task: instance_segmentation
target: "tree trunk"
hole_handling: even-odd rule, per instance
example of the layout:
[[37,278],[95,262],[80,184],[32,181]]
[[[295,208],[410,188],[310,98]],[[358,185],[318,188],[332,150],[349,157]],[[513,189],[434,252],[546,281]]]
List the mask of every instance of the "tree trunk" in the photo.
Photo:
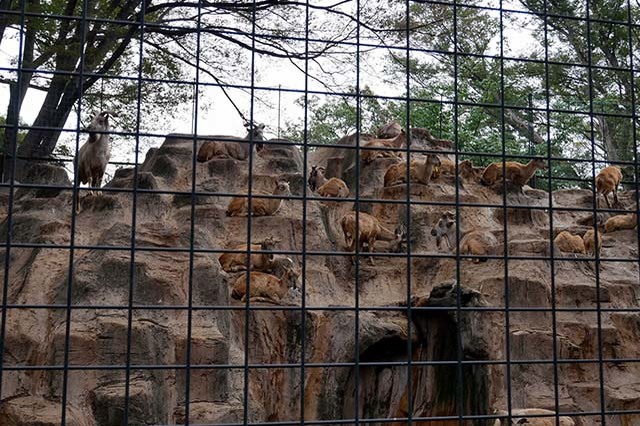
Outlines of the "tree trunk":
[[[0,13],[0,43],[2,42],[5,31],[11,19],[12,15],[5,13]],[[12,0],[0,0],[0,10],[10,10],[11,6]]]
[[[27,91],[34,73],[18,71],[21,73],[16,83],[10,85],[10,95],[6,118],[6,126],[4,136],[4,145],[2,148],[3,159],[0,163],[0,181],[5,182],[11,179],[14,162],[13,155],[17,141],[17,128],[13,127],[19,124],[20,111]],[[32,28],[27,28],[24,40],[24,46],[22,54],[22,68],[31,68],[33,63],[34,56],[35,32]]]
[[594,115],[594,129],[601,137],[603,142],[603,146],[605,150],[604,155],[605,158],[610,161],[620,161],[620,154],[619,156],[617,145],[607,121],[607,117],[600,115]]
[[[18,180],[27,174],[29,165],[28,158],[48,158],[52,153],[61,132],[59,129],[63,127],[71,111],[75,100],[71,97],[78,92],[75,88],[71,88],[72,94],[69,94],[69,84],[73,84],[73,82],[57,81],[54,80],[66,80],[65,76],[56,76],[50,87],[42,107],[36,119],[33,124],[33,128],[28,132],[23,143],[18,148],[18,157],[16,173]],[[38,127],[46,127],[52,129],[38,129]]]

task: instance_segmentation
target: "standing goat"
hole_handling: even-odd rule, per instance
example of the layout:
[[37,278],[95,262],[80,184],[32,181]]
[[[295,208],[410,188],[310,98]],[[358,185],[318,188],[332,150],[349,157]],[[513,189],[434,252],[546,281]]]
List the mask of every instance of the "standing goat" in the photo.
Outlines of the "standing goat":
[[[523,187],[532,178],[537,169],[547,170],[547,165],[543,159],[534,159],[525,164],[527,165],[517,162],[504,162],[505,179]],[[493,163],[486,167],[482,175],[482,183],[485,185],[492,185],[502,177],[503,167],[502,163]]]
[[[399,227],[397,232],[393,232],[380,224],[377,218],[366,213],[362,212],[357,213],[352,211],[343,216],[340,223],[342,228],[348,252],[349,251],[355,251],[357,241],[361,252],[364,251],[365,244],[368,252],[373,253],[376,240],[387,241],[392,241],[391,246],[396,247],[402,244],[402,240],[406,238],[406,231],[403,233]],[[359,215],[358,226],[358,236],[356,236],[356,215]],[[369,257],[370,264],[374,265],[373,257]],[[356,260],[354,255],[351,262]]]
[[[433,154],[428,154],[424,161],[425,162],[411,161],[410,166],[409,177],[412,182],[418,182],[427,185],[430,183],[434,168],[440,165],[440,161],[437,155]],[[389,167],[384,176],[384,186],[386,187],[406,182],[406,170],[407,164],[406,162],[402,162]]]
[[[258,124],[254,127],[248,122],[245,126],[248,132],[244,140],[232,141],[205,141],[198,150],[197,157],[197,162],[205,162],[215,157],[228,158],[232,158],[238,160],[246,160],[250,154],[251,145],[249,142],[251,139],[255,142],[264,141],[263,131],[265,126],[264,124]],[[255,144],[257,150],[262,149],[262,143]]]
[[319,195],[325,197],[346,198],[349,194],[349,188],[343,180],[335,177],[328,179],[324,175],[325,171],[325,167],[312,166],[312,169],[309,175],[308,182],[309,187]]
[[[270,216],[275,214],[279,209],[283,200],[282,198],[253,198],[251,205],[252,216]],[[233,197],[228,206],[226,212],[227,216],[244,216],[248,215],[248,198],[244,197]],[[271,195],[291,195],[289,184],[287,181],[277,181],[276,187]],[[254,191],[251,196],[268,195],[263,192],[259,191]]]
[[614,206],[618,206],[619,204],[617,193],[619,184],[621,183],[623,177],[620,168],[616,166],[608,166],[601,170],[596,177],[596,185],[597,207],[600,208],[600,196],[603,196],[609,209],[612,209],[608,196],[609,193],[613,193],[614,202]]
[[[102,111],[93,118],[87,129],[89,133],[89,137],[87,141],[78,151],[78,155],[74,161],[77,171],[77,180],[83,184],[89,184],[90,187],[97,188],[101,187],[104,174],[110,158],[110,131],[109,116],[117,117],[118,115],[111,111]],[[80,194],[78,190],[77,199],[77,208],[76,212],[80,213]],[[89,193],[93,193],[92,189]]]
[[436,245],[439,250],[442,244],[443,240],[446,241],[448,250],[452,250],[454,246],[453,245],[452,241],[455,241],[456,237],[455,216],[453,212],[448,211],[443,213],[436,224],[431,231],[431,235],[436,237]]

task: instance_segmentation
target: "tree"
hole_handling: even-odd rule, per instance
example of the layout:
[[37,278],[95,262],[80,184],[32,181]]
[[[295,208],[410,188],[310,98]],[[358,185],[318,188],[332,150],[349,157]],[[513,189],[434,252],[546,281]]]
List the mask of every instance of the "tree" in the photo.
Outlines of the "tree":
[[[84,121],[95,105],[102,103],[112,109],[123,110],[130,123],[136,122],[138,90],[143,97],[152,96],[164,107],[173,108],[191,95],[189,84],[176,85],[158,93],[163,80],[192,81],[196,68],[216,84],[250,75],[248,67],[240,66],[251,52],[285,60],[315,60],[336,48],[338,42],[352,36],[353,29],[342,30],[305,49],[304,43],[281,36],[285,34],[300,35],[299,23],[305,19],[305,3],[293,1],[267,0],[255,2],[213,2],[184,1],[174,2],[126,0],[53,0],[49,1],[33,0],[1,0],[0,5],[7,12],[0,20],[0,43],[12,32],[17,33],[21,47],[14,62],[20,73],[3,81],[11,87],[3,152],[10,153],[17,149],[18,157],[16,175],[19,179],[30,165],[29,158],[47,157],[52,153],[70,114],[82,96],[81,112]],[[32,127],[28,130],[23,143],[16,147],[14,129],[28,88],[45,91],[46,96]],[[313,6],[313,10],[335,16],[331,25],[338,26],[351,19],[338,5],[330,6]],[[2,174],[6,180],[11,176],[12,159],[4,157]],[[309,24],[309,32],[326,31],[327,23],[319,22]],[[136,79],[139,71],[144,78],[154,79],[138,88]],[[138,64],[141,38],[144,51],[142,64]],[[97,90],[98,81],[108,90]],[[69,17],[53,20],[49,15]],[[170,118],[171,111],[164,111],[165,119]],[[110,78],[125,75],[130,79]],[[21,14],[23,5],[29,15]],[[198,33],[201,49],[197,49]]]
[[[311,96],[307,101],[307,107],[310,112],[309,121],[307,128],[307,137],[310,142],[316,144],[329,144],[334,143],[343,137],[355,132],[357,124],[357,108],[355,92],[355,88],[351,87],[349,91],[355,93],[350,96],[332,98],[324,102],[317,96]],[[369,87],[365,86],[360,92],[361,99],[360,108],[360,132],[365,133],[375,133],[378,126],[396,118],[395,112],[392,105],[383,105]],[[304,123],[302,119],[289,121],[285,124],[284,137],[299,142],[304,141]],[[295,102],[300,108],[305,108],[305,98],[301,97]]]
[[[461,6],[457,8],[457,33],[453,28],[453,8],[448,5],[429,5],[413,4],[410,25],[412,47],[446,52],[460,52],[457,57],[450,53],[414,54],[408,63],[404,55],[390,54],[391,69],[402,77],[409,71],[414,95],[430,99],[445,98],[479,106],[460,105],[458,109],[458,138],[461,151],[502,153],[502,121],[505,126],[504,142],[506,154],[528,154],[530,140],[537,144],[533,151],[540,155],[547,155],[546,112],[525,110],[531,95],[534,107],[544,108],[547,101],[545,55],[545,24],[542,15],[503,14],[502,24],[506,30],[531,24],[535,29],[525,62],[497,58],[500,36],[500,21],[497,13],[476,8]],[[613,23],[591,22],[590,47],[587,42],[587,24],[583,21],[561,18],[560,16],[585,16],[584,2],[570,0],[548,3],[550,16],[547,22],[548,58],[555,63],[549,64],[549,106],[554,109],[587,112],[582,114],[550,113],[550,147],[552,156],[576,158],[590,158],[592,140],[595,144],[596,160],[633,160],[633,126],[630,118],[613,117],[608,114],[631,115],[632,95],[631,73],[622,69],[629,68],[629,40],[628,27]],[[590,0],[591,17],[605,20],[627,22],[626,3],[622,0]],[[561,177],[591,179],[591,170],[583,164],[555,162],[553,172],[563,173]],[[545,3],[540,0],[521,0],[522,5],[533,12],[541,12]],[[406,28],[405,12],[400,10],[393,18],[398,28]],[[593,100],[593,137],[589,117],[590,95]],[[633,45],[639,45],[638,32],[632,32]],[[594,65],[612,69],[587,68],[589,61]],[[638,7],[634,6],[631,13],[637,19]],[[504,49],[509,52],[509,40],[505,38]],[[457,87],[452,79],[457,68]],[[561,65],[557,63],[574,63],[582,66]],[[506,108],[500,107],[502,100]]]

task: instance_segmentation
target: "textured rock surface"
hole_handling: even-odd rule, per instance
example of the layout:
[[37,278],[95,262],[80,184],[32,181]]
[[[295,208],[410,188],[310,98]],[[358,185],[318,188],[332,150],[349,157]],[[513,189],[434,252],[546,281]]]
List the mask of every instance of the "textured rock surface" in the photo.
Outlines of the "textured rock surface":
[[[438,254],[430,228],[447,206],[412,205],[411,212],[411,263],[403,257],[376,258],[376,267],[361,263],[356,297],[355,271],[347,256],[306,255],[305,312],[302,317],[300,296],[290,295],[279,306],[264,304],[247,314],[242,303],[231,300],[229,286],[238,275],[223,272],[213,251],[246,241],[247,219],[225,217],[228,198],[206,192],[245,193],[248,177],[246,163],[220,158],[196,166],[195,188],[204,193],[191,197],[193,138],[175,135],[148,153],[136,176],[133,170],[120,169],[101,195],[86,196],[72,231],[70,191],[46,192],[26,191],[15,199],[11,228],[12,242],[30,245],[10,250],[7,322],[3,361],[7,367],[32,366],[92,366],[67,372],[67,423],[73,425],[120,425],[127,400],[131,424],[184,424],[188,389],[190,423],[230,423],[243,421],[243,365],[250,363],[248,421],[300,420],[302,401],[305,420],[353,418],[357,406],[359,418],[403,417],[412,409],[415,416],[456,416],[459,401],[465,414],[480,415],[506,409],[509,394],[514,408],[555,408],[555,374],[560,412],[588,412],[600,409],[600,376],[597,359],[603,357],[604,400],[608,409],[637,409],[640,398],[640,363],[616,361],[639,356],[640,313],[632,311],[596,313],[595,308],[638,308],[638,244],[635,231],[620,231],[604,236],[603,260],[597,279],[593,261],[530,259],[550,255],[549,194],[540,190],[507,191],[508,208],[460,207],[460,232],[482,227],[494,233],[504,254],[506,217],[508,263],[496,258],[477,264],[451,257],[425,258],[420,254]],[[276,216],[252,218],[251,236],[254,242],[272,235],[281,239],[280,250],[343,251],[344,240],[337,222],[352,205],[309,201],[306,205],[306,248],[303,244],[303,203],[286,200]],[[0,424],[59,424],[65,376],[61,368],[4,371]],[[303,194],[302,156],[296,148],[285,142],[268,145],[254,160],[253,189],[271,190],[274,177],[288,177],[294,196]],[[420,201],[501,204],[503,195],[494,190],[467,181],[456,189],[453,179],[442,176],[427,186],[411,185],[410,199]],[[382,159],[362,168],[360,195],[371,198],[407,200],[406,187],[379,188],[390,159]],[[553,210],[553,229],[582,233],[588,229],[590,213]],[[355,168],[341,149],[310,153],[309,163],[335,162],[334,172],[348,178]],[[407,217],[404,205],[361,203],[391,229]],[[552,193],[553,208],[592,207],[590,191],[566,190]],[[7,195],[0,193],[0,237],[7,238]],[[607,425],[640,424],[640,415],[610,416]],[[577,426],[601,424],[598,415],[573,416]],[[489,365],[428,363],[459,360],[489,361]],[[407,276],[411,276],[412,314],[407,316]],[[450,150],[444,141],[431,144],[425,138],[419,146]],[[458,421],[415,421],[416,425],[454,425]],[[632,192],[619,197],[628,210],[635,205]],[[460,311],[457,307],[456,279],[461,283]],[[120,190],[136,186],[143,191],[134,195]],[[553,368],[554,346],[562,363]],[[67,305],[74,306],[67,331]],[[300,363],[304,357],[305,370],[285,366]],[[411,369],[393,363],[406,363],[410,351]],[[464,387],[457,389],[457,375],[462,375]],[[0,260],[4,272],[6,253],[2,250]],[[505,303],[514,310],[505,318]],[[366,362],[390,363],[375,368]],[[355,369],[356,352],[363,365]],[[507,372],[506,357],[515,362]],[[552,315],[552,304],[563,309]],[[363,310],[355,316],[356,301]],[[303,257],[292,255],[298,266]],[[315,309],[330,306],[339,310]]]

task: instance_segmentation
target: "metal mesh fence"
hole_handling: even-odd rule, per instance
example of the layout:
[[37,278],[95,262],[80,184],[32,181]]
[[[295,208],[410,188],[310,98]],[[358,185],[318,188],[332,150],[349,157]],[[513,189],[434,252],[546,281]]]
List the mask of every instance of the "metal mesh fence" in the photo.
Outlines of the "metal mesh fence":
[[[0,1],[0,81],[7,109],[2,126],[1,232],[3,277],[0,340],[0,425],[18,424],[405,425],[640,425],[638,361],[640,251],[636,87],[640,7],[630,1],[353,1],[141,2],[5,0]],[[248,132],[245,138],[233,136],[243,123]]]

